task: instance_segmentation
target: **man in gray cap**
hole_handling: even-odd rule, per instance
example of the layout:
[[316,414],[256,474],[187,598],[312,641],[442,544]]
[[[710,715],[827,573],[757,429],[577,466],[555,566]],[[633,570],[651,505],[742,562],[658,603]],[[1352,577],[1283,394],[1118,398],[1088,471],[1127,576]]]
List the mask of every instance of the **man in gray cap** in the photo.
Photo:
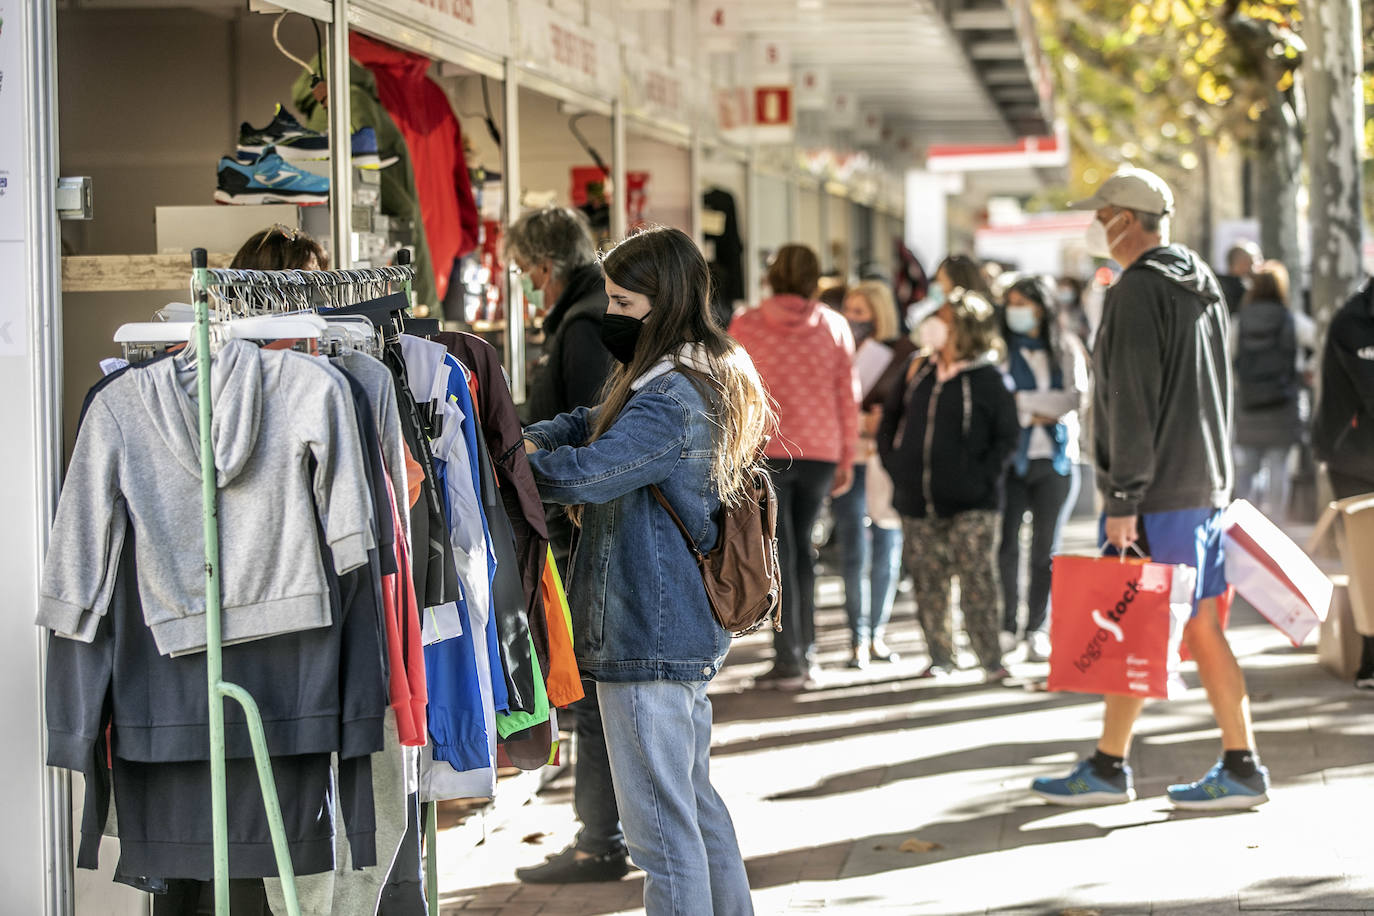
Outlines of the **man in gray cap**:
[[[1220,514],[1229,501],[1232,482],[1230,437],[1233,399],[1227,309],[1217,279],[1201,257],[1181,244],[1168,245],[1168,221],[1174,205],[1171,191],[1159,175],[1125,167],[1102,184],[1094,196],[1069,206],[1096,212],[1089,234],[1090,253],[1114,259],[1125,271],[1106,295],[1102,324],[1095,343],[1094,447],[1098,486],[1105,506],[1100,539],[1119,553],[1133,547],[1159,563],[1187,565],[1198,570],[1193,616],[1184,629],[1184,641],[1195,659],[1222,736],[1222,759],[1198,782],[1168,788],[1173,805],[1186,809],[1249,808],[1267,802],[1268,774],[1256,753],[1244,678],[1218,620],[1217,599],[1227,590],[1221,548]],[[1103,731],[1094,756],[1080,762],[1066,778],[1036,778],[1031,791],[1056,805],[1091,805],[1127,802],[1135,797],[1130,768],[1125,761],[1143,698],[1110,694],[1105,699]]]

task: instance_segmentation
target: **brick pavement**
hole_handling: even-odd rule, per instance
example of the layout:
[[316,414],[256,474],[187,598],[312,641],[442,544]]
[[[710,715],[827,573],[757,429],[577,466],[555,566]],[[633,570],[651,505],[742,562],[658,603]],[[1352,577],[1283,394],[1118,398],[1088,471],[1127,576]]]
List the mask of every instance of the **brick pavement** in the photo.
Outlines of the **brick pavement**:
[[[1204,916],[1238,913],[1374,913],[1374,850],[1367,824],[1374,818],[1374,697],[1357,691],[1318,668],[1312,648],[1297,649],[1245,607],[1237,610],[1231,636],[1249,678],[1261,751],[1276,780],[1271,803],[1255,812],[1203,815],[1173,812],[1161,798],[1166,784],[1199,776],[1217,756],[1217,732],[1191,666],[1184,668],[1191,690],[1181,699],[1147,706],[1131,760],[1141,798],[1128,806],[1081,810],[1049,808],[1024,792],[1031,777],[1062,772],[1076,757],[1092,749],[1101,709],[1095,698],[1030,690],[1047,666],[1014,661],[1010,668],[1025,682],[1009,687],[984,687],[972,671],[936,685],[913,678],[924,662],[909,601],[895,613],[891,640],[903,655],[901,662],[852,673],[842,667],[848,644],[841,609],[830,606],[820,614],[820,645],[827,676],[818,689],[795,697],[751,690],[748,679],[767,668],[767,637],[741,639],[715,686],[714,781],[732,809],[760,914],[1067,914]],[[564,777],[475,849],[440,848],[444,916],[600,916],[641,913],[642,878],[637,873],[616,884],[549,887],[519,885],[512,872],[566,846],[574,832],[570,778]],[[902,852],[902,842],[913,837],[940,845],[924,853]],[[1076,523],[1069,548],[1090,544],[1091,527]],[[833,597],[834,583],[824,583],[822,598]]]

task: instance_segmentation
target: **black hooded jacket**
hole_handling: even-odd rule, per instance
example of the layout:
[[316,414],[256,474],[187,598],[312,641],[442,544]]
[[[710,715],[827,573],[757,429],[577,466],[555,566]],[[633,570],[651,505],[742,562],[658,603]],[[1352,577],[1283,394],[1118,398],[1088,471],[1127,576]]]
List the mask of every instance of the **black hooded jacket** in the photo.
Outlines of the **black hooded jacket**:
[[1216,277],[1197,254],[1180,244],[1150,249],[1130,265],[1106,295],[1103,318],[1094,349],[1094,447],[1098,489],[1103,493],[1107,515],[1115,517],[1198,508],[1222,508],[1228,503],[1232,484],[1231,433],[1233,426],[1233,387],[1227,308]]
[[1328,331],[1322,358],[1321,396],[1314,419],[1313,434],[1314,451],[1332,470],[1374,483],[1374,285],[1368,282],[1335,314]]

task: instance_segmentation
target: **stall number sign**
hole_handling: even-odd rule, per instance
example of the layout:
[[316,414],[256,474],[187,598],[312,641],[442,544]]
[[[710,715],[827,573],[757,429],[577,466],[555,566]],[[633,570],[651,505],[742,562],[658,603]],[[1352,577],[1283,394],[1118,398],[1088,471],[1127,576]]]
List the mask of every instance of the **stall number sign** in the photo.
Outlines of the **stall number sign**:
[[458,20],[471,26],[476,26],[475,0],[418,0],[422,5],[447,14]]
[[556,64],[582,74],[595,82],[597,76],[597,60],[596,47],[594,42],[555,23],[550,23],[550,40],[553,59]]
[[679,111],[681,95],[679,81],[663,73],[650,70],[645,76],[644,89],[644,98],[648,104],[666,112],[675,113]]
[[756,87],[755,92],[754,123],[758,126],[789,126],[792,122],[792,88],[785,86],[771,86],[769,87]]

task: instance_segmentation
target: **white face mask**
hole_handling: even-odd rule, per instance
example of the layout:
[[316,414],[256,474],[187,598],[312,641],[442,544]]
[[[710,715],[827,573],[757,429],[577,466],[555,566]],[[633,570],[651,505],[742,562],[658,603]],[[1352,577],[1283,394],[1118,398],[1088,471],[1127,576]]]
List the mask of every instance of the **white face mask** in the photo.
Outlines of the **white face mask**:
[[1090,257],[1104,259],[1114,259],[1112,253],[1113,242],[1109,236],[1109,226],[1113,225],[1125,215],[1119,212],[1108,224],[1104,225],[1101,220],[1096,218],[1086,231],[1085,240],[1087,251]]
[[1033,307],[1023,306],[1006,306],[1005,315],[1008,328],[1013,332],[1018,334],[1027,335],[1036,330],[1039,324],[1039,320]]
[[930,353],[936,353],[942,350],[948,341],[950,330],[948,324],[941,318],[933,316],[923,322],[918,329],[919,342],[922,349]]

